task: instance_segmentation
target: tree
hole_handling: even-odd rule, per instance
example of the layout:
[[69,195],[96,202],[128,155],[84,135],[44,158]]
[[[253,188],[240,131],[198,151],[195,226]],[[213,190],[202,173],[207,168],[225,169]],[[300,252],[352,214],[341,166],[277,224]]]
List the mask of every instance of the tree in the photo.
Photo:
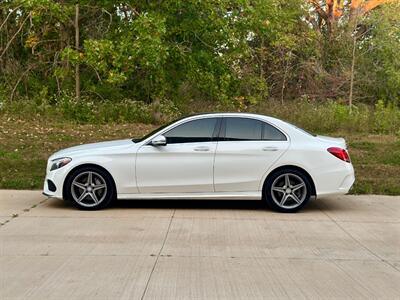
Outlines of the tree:
[[[124,99],[146,102],[162,107],[165,102],[179,105],[188,101],[215,101],[239,110],[268,99],[276,99],[285,104],[285,99],[303,97],[318,100],[329,98],[338,100],[347,98],[354,86],[354,99],[386,98],[396,97],[397,79],[397,60],[393,53],[397,46],[395,13],[390,14],[387,7],[397,8],[394,0],[269,0],[246,0],[158,1],[138,0],[132,1],[56,0],[2,0],[0,5],[0,94],[10,99],[33,98],[54,103],[68,99],[75,104],[76,99],[95,101],[118,101]],[[378,74],[387,80],[383,85],[391,92],[385,94],[380,87],[370,84],[370,78]],[[372,70],[369,66],[378,61],[382,64]]]
[[393,2],[398,0],[349,0],[348,1],[342,0],[309,0],[316,13],[316,17],[310,17],[310,19],[317,29],[322,30],[325,25],[326,27],[326,31],[330,34],[335,28],[338,22],[344,17],[346,11],[348,20],[352,21],[359,16],[364,15],[373,9],[383,4]]
[[383,8],[373,11],[368,19],[364,20],[364,25],[367,29],[364,31],[363,36],[358,45],[360,54],[357,70],[359,79],[358,82],[358,88],[362,90],[366,96],[366,100],[370,102],[380,99],[388,103],[400,104],[400,14],[392,12],[400,12],[400,2],[394,2],[381,7]]

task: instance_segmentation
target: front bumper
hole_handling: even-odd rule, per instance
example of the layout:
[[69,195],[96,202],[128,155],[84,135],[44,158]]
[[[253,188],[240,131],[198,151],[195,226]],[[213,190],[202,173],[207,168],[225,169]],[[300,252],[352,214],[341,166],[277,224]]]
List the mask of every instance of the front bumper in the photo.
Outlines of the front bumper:
[[[46,176],[44,181],[43,192],[44,195],[50,197],[62,199],[63,197],[63,187],[65,179],[70,169],[66,166],[59,169],[51,171],[47,170]],[[54,187],[48,186],[52,184],[50,183],[54,184]]]

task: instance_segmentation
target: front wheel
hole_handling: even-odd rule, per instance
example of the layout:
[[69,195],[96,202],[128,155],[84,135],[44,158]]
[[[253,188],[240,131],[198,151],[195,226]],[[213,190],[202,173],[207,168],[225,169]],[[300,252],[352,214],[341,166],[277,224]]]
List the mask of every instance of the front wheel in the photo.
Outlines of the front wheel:
[[311,185],[307,177],[300,171],[293,169],[284,169],[272,174],[267,180],[263,191],[265,200],[268,206],[274,210],[281,212],[287,212],[289,213],[298,211],[310,200],[311,194]]
[[104,208],[110,204],[115,197],[115,189],[112,180],[108,174],[99,168],[91,167],[84,167],[73,172],[66,183],[66,196],[74,205],[81,209],[92,210]]

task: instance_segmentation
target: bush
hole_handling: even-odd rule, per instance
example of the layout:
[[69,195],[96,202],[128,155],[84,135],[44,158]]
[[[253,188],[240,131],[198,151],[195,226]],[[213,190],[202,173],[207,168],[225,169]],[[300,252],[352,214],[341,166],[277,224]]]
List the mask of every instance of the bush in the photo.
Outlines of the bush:
[[[55,118],[74,121],[83,124],[87,123],[94,124],[100,124],[117,122],[122,123],[152,123],[165,122],[177,117],[179,111],[174,104],[167,100],[162,100],[158,105],[152,104],[147,104],[141,101],[137,101],[129,99],[124,99],[119,101],[99,100],[83,97],[78,101],[71,95],[67,94],[63,94],[59,96],[47,97],[43,94],[31,99],[24,98],[23,100],[12,102],[4,102],[0,108],[0,112],[4,114],[8,114],[25,118],[33,118],[37,117],[46,118]],[[162,116],[159,119],[158,115]]]
[[[400,109],[394,104],[385,105],[383,101],[378,101],[375,107],[361,104],[357,106],[353,106],[351,112],[348,106],[332,101],[321,103],[312,102],[305,99],[300,99],[296,101],[289,101],[283,104],[275,101],[267,101],[253,105],[243,102],[243,105],[233,105],[227,104],[223,106],[219,103],[199,101],[178,106],[165,99],[150,104],[129,99],[124,99],[119,101],[99,100],[83,97],[78,101],[71,95],[65,94],[58,96],[48,97],[45,90],[35,98],[14,102],[4,102],[0,109],[3,114],[19,115],[25,118],[33,118],[37,116],[44,118],[56,118],[75,121],[81,123],[103,124],[116,122],[121,123],[164,123],[184,115],[208,111],[226,111],[230,110],[254,112],[279,118],[295,124],[307,130],[320,134],[326,134],[339,131],[385,134],[400,134]],[[242,99],[235,99],[234,101],[242,102]]]
[[380,100],[375,104],[374,123],[374,130],[379,133],[395,133],[400,135],[400,110],[394,103],[390,103],[385,106],[384,101]]
[[370,106],[362,105],[355,107],[350,111],[348,106],[331,101],[320,103],[305,101],[305,99],[301,99],[293,102],[287,102],[283,104],[274,102],[266,102],[262,105],[254,108],[254,112],[272,116],[288,121],[312,132],[324,134],[340,130],[362,132],[370,132],[374,111]]

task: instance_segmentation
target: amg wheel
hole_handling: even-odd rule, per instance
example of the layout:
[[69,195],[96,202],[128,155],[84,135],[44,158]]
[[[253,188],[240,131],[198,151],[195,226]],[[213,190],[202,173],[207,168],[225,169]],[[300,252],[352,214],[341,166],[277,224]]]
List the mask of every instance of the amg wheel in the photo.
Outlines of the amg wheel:
[[307,177],[300,171],[293,169],[285,169],[274,173],[270,176],[268,178],[264,187],[264,197],[269,207],[280,212],[295,212],[301,209],[309,200],[311,196],[311,185]]
[[79,208],[89,210],[93,210],[107,207],[112,202],[115,197],[115,191],[113,182],[109,175],[99,168],[93,167],[84,167],[73,172],[66,181],[66,190],[65,190],[67,199]]

